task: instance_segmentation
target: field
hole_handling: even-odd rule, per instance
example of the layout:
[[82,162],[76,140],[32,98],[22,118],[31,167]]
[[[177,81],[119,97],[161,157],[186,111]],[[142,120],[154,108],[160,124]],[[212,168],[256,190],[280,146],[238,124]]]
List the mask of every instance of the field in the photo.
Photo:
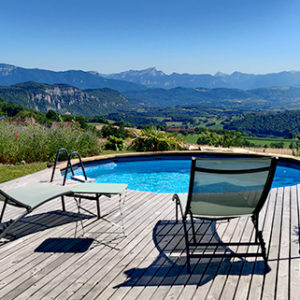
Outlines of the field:
[[264,147],[266,144],[268,147],[275,148],[270,146],[272,145],[270,144],[279,143],[283,143],[283,148],[289,148],[289,147],[292,142],[296,142],[298,140],[291,139],[277,138],[273,138],[255,137],[247,137],[246,139],[251,143],[256,144],[254,145]]
[[[246,137],[246,141],[247,140],[251,143],[255,145],[253,146],[263,147],[268,146],[265,148],[277,148],[275,147],[274,146],[274,144],[282,143],[283,147],[277,147],[280,148],[289,148],[290,144],[290,143],[298,141],[293,139],[276,138],[272,138],[254,137]],[[192,134],[184,137],[184,141],[187,143],[192,144],[196,144],[199,136],[198,134]]]
[[197,141],[199,136],[198,134],[190,134],[184,137],[184,142],[188,143],[189,144],[196,144]]

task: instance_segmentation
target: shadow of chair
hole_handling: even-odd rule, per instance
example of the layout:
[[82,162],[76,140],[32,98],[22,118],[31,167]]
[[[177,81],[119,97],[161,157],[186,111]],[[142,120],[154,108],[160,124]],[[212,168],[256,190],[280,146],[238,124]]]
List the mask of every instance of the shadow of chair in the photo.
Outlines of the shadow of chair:
[[[229,257],[194,258],[191,258],[191,274],[186,269],[185,242],[183,227],[183,223],[172,220],[164,220],[158,222],[153,230],[153,241],[159,254],[153,262],[148,267],[142,268],[133,268],[126,271],[127,280],[114,288],[124,286],[149,286],[192,285],[202,285],[213,279],[219,275],[226,275],[229,273],[234,276],[245,276],[252,274],[264,275],[264,261],[248,261],[241,258],[232,262]],[[222,243],[220,238],[216,230],[216,221],[197,220],[194,225],[197,239],[206,241]],[[232,251],[226,246],[221,244],[217,251],[220,253],[229,253]],[[215,247],[204,246],[200,251],[216,253]],[[189,231],[192,223],[188,222]]]
[[[90,215],[82,214],[58,210],[54,210],[56,211],[52,211],[31,215],[27,215],[23,217],[16,222],[13,227],[8,228],[5,234],[5,239],[10,241],[32,234],[49,229],[64,225],[69,223],[76,222],[76,227],[78,222],[80,222],[85,219],[90,219],[94,217]],[[6,223],[9,223],[9,221],[1,224],[5,227]]]

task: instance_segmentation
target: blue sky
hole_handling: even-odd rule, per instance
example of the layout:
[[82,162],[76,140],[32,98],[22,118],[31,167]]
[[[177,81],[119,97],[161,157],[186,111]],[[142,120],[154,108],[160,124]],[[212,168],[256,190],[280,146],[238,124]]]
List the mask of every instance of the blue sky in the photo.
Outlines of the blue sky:
[[112,73],[133,69],[137,70],[155,66],[166,73],[207,73],[214,74],[218,72],[230,73],[237,71],[248,73],[268,73],[286,70],[300,70],[300,0],[181,0],[65,0],[0,0],[0,62],[28,68],[39,68],[55,70],[81,69],[86,71],[93,70],[102,73]]

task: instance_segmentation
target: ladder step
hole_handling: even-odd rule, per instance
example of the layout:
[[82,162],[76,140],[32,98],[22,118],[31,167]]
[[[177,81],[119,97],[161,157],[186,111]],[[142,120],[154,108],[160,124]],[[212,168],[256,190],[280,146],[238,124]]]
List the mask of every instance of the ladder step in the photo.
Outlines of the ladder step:
[[92,178],[90,178],[84,179],[86,178],[82,175],[75,175],[71,177],[72,180],[76,180],[82,182],[96,182],[96,180]]

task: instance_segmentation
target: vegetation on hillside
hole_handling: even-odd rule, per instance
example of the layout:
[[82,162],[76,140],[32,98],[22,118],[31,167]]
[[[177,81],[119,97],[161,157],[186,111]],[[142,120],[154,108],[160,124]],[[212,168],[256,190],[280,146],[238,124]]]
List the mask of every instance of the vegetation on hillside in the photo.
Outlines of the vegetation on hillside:
[[170,134],[166,132],[157,130],[153,128],[149,128],[142,130],[142,135],[134,139],[131,148],[136,151],[162,151],[175,150],[179,150],[183,148],[182,140],[183,139],[173,134]]
[[27,163],[39,161],[51,162],[54,160],[56,153],[59,148],[66,148],[69,152],[76,151],[80,152],[82,156],[92,156],[100,153],[100,146],[97,137],[91,133],[80,128],[76,124],[70,127],[67,127],[62,124],[58,127],[48,127],[38,124],[19,124],[15,122],[10,122],[4,118],[0,122],[0,163],[4,163],[15,164],[24,161]]
[[204,145],[210,145],[218,147],[219,146],[225,147],[238,146],[250,146],[250,143],[248,142],[240,131],[227,130],[223,130],[215,131],[204,129],[206,130],[201,130],[197,142],[197,144]]
[[62,114],[70,113],[73,115],[78,115],[91,116],[95,114],[105,114],[113,112],[128,111],[132,109],[132,106],[126,98],[120,92],[107,88],[91,90],[79,90],[81,89],[69,85],[61,84],[45,84],[33,82],[26,82],[10,86],[0,87],[0,97],[5,100],[30,109],[37,109],[42,112],[46,112],[50,109],[58,111]]
[[291,111],[287,111],[274,113],[258,114],[251,113],[242,115],[239,119],[232,121],[229,125],[225,126],[226,128],[235,129],[241,130],[255,135],[259,135],[264,136],[269,135],[285,137],[294,138],[298,136],[300,137],[300,110],[295,110]]

